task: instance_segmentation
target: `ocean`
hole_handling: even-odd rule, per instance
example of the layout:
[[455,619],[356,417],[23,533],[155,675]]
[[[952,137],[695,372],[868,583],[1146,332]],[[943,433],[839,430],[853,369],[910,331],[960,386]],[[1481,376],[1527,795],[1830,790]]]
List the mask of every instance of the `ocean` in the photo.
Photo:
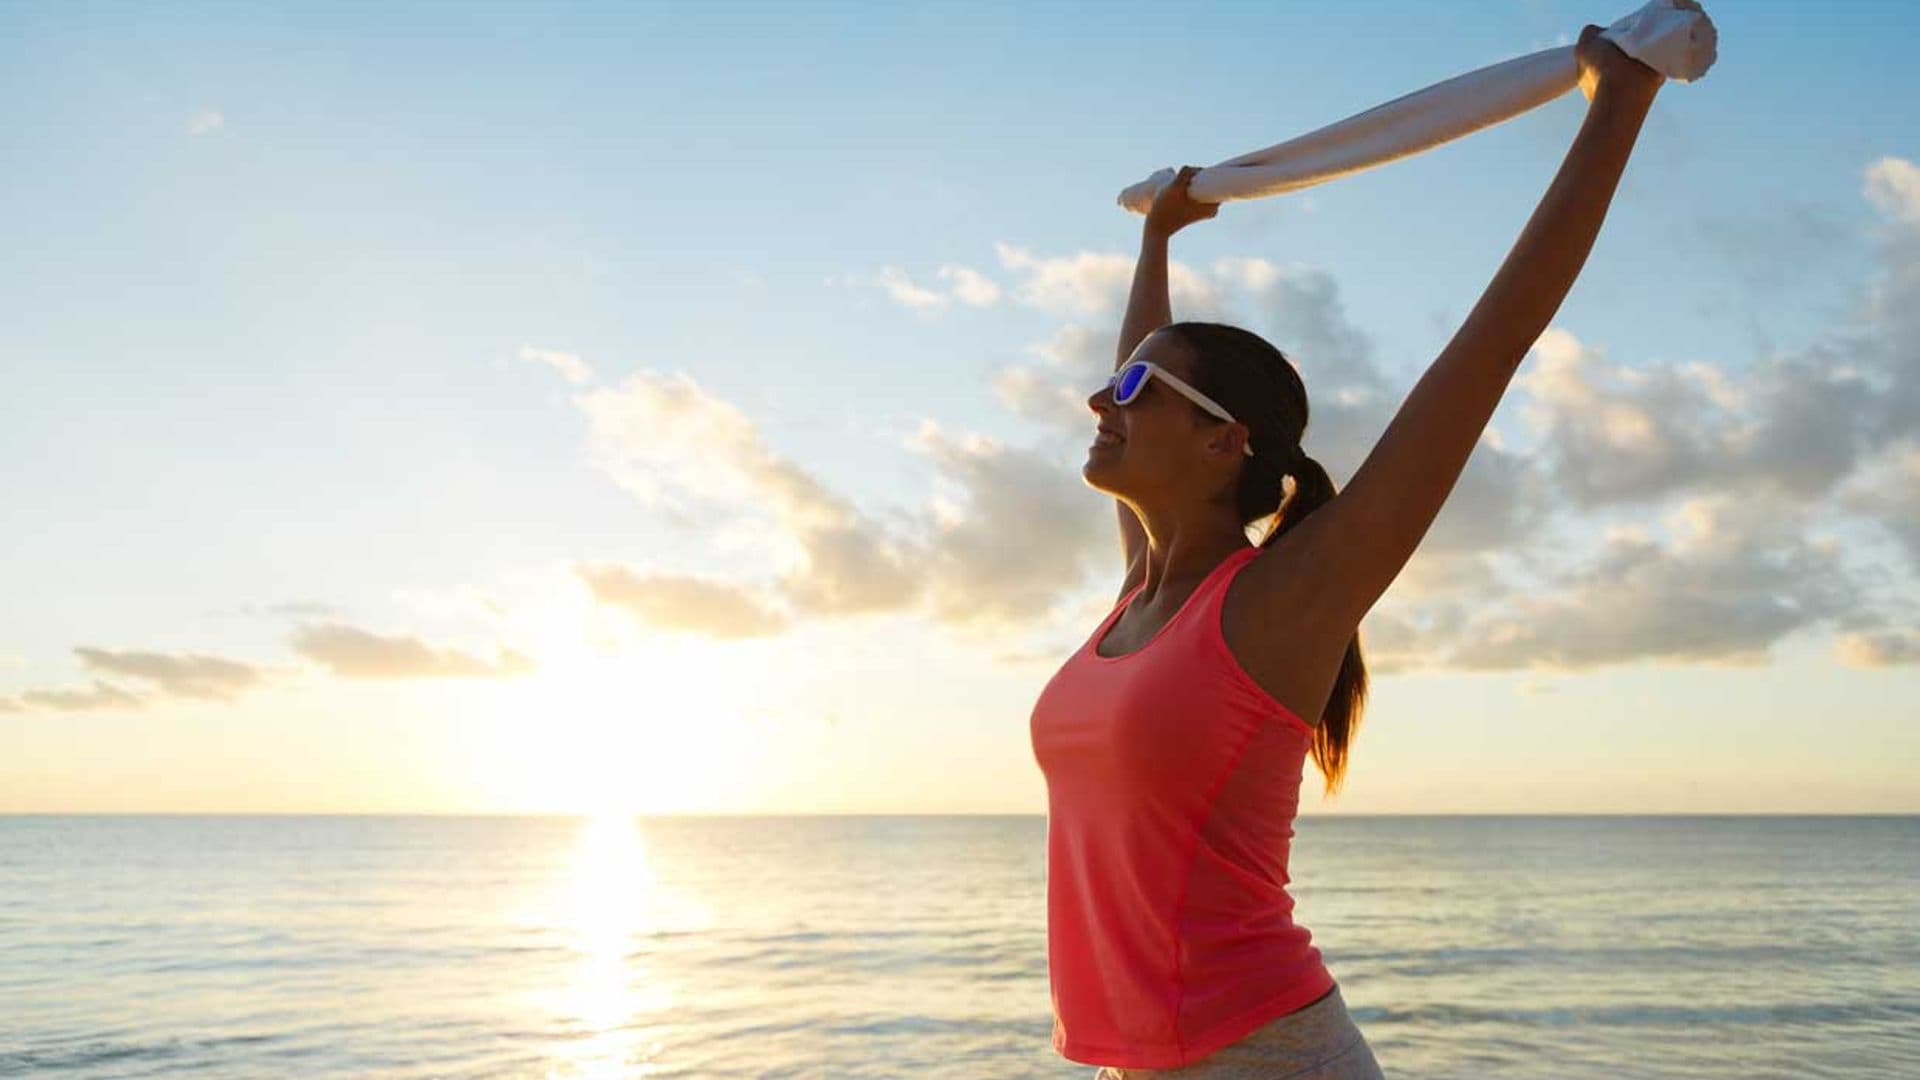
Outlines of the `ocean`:
[[[1053,1054],[1045,955],[1045,817],[922,816],[591,819],[325,816],[0,816],[0,1075],[43,1077],[735,1077],[1090,1078],[1094,1069]],[[1920,817],[1368,817],[1317,815],[1298,820],[1291,892],[1388,1077],[1920,1078]]]

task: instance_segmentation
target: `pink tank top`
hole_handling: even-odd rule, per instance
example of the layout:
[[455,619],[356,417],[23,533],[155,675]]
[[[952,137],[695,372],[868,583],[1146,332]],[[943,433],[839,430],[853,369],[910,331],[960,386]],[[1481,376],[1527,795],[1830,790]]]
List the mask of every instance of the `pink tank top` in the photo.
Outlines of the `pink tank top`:
[[1222,600],[1233,577],[1263,549],[1252,546],[1224,558],[1147,644],[1121,657],[1101,657],[1094,648],[1138,590],[1130,591],[1042,689],[1030,721],[1033,751],[1048,786],[1047,934],[1054,1049],[1067,1059],[1086,1064],[1158,1069],[1193,1063],[1271,1020],[1308,1005],[1335,985],[1307,931],[1293,922],[1287,865],[1300,786],[1313,729],[1260,687],[1237,663],[1220,630]]

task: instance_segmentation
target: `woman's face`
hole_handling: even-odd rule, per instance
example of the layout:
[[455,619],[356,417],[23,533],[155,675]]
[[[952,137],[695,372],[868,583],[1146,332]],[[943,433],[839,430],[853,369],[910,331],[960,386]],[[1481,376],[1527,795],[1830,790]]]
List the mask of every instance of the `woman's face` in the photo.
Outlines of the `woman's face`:
[[[1223,424],[1200,412],[1189,399],[1157,378],[1149,378],[1141,392],[1126,406],[1115,405],[1110,387],[1103,387],[1087,399],[1099,429],[1113,432],[1119,439],[1098,438],[1088,449],[1082,477],[1097,490],[1149,500],[1157,493],[1190,489],[1196,481],[1195,471],[1206,460],[1209,440],[1218,436]],[[1144,338],[1128,359],[1150,361],[1192,384],[1194,360],[1188,347],[1173,334],[1157,331]]]

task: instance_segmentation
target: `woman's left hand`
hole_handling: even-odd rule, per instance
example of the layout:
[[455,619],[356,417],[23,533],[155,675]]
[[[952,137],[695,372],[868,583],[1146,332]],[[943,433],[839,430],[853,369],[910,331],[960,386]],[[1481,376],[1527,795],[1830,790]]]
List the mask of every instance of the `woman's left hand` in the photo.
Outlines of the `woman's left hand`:
[[1143,227],[1149,232],[1168,237],[1191,223],[1216,217],[1221,204],[1197,201],[1190,196],[1189,187],[1192,178],[1200,171],[1200,167],[1188,165],[1179,169],[1175,177],[1158,192],[1147,214]]
[[1590,102],[1601,84],[1625,87],[1651,94],[1665,81],[1661,74],[1647,65],[1629,56],[1614,43],[1600,36],[1603,28],[1590,23],[1583,28],[1574,52],[1580,68],[1579,85]]

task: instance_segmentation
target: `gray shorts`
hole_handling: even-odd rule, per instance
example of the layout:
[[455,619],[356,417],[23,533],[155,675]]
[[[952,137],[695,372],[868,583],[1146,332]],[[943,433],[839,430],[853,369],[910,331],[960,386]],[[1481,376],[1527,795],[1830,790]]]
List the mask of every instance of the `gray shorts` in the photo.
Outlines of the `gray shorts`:
[[1383,1073],[1364,1037],[1349,1015],[1337,985],[1330,993],[1307,1007],[1274,1019],[1196,1062],[1174,1069],[1146,1069],[1103,1066],[1096,1071],[1092,1080],[1145,1080],[1149,1078],[1179,1078],[1183,1080],[1383,1080]]

